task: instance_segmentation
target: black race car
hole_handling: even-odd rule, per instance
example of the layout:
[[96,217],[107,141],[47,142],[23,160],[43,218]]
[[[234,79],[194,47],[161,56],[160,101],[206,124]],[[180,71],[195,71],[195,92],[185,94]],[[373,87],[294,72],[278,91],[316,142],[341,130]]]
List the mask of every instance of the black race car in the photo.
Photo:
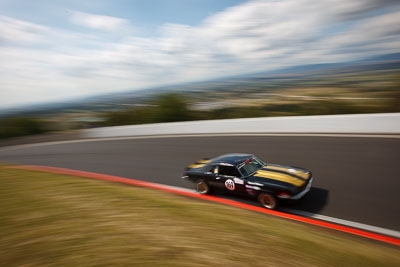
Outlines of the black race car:
[[211,193],[213,189],[221,189],[238,194],[256,197],[263,207],[270,209],[276,209],[279,199],[292,200],[296,200],[302,197],[310,190],[312,181],[312,175],[309,171],[296,167],[292,167],[273,164],[267,164],[253,155],[249,154],[227,154],[211,159],[206,159],[200,160],[185,169],[183,178],[191,181],[196,184],[196,190],[201,194],[207,194]]

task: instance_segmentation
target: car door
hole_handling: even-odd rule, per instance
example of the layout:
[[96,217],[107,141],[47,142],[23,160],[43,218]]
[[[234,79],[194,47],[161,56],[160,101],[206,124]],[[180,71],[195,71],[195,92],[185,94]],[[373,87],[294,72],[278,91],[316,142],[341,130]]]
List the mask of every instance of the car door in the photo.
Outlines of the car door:
[[208,181],[209,185],[215,188],[217,188],[224,189],[225,187],[224,182],[225,184],[225,178],[219,173],[220,167],[219,165],[215,165],[217,166],[213,166],[208,172],[205,173],[207,174],[209,178]]
[[221,188],[229,192],[236,193],[241,193],[245,191],[244,186],[244,181],[240,176],[240,174],[234,166],[228,166],[218,165],[214,170],[215,178],[214,183],[214,187],[219,188]]
[[213,185],[215,180],[215,175],[213,171],[215,167],[215,164],[214,166],[210,165],[211,166],[206,166],[202,171],[195,174],[195,180],[203,180],[207,182],[210,186],[215,186]]

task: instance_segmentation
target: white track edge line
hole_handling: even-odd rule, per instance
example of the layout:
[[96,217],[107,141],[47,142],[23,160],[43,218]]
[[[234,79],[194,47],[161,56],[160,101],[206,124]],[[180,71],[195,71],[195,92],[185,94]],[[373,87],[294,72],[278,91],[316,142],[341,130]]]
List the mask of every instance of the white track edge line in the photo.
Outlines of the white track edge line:
[[293,214],[320,220],[325,221],[331,222],[333,223],[360,229],[381,234],[398,238],[400,238],[400,232],[398,231],[384,228],[365,224],[351,221],[332,217],[308,212],[289,208],[283,208],[282,211]]
[[[304,217],[311,218],[319,220],[333,223],[351,227],[376,233],[394,237],[400,238],[400,232],[398,231],[384,228],[365,224],[351,221],[332,217],[328,216],[304,211],[288,208],[283,208],[279,210],[288,213],[298,215]],[[184,188],[170,185],[158,184],[164,187],[182,191],[187,192],[195,193],[196,191],[192,189]],[[234,200],[232,201],[239,202]]]
[[37,143],[30,144],[16,145],[0,147],[0,151],[4,151],[13,149],[17,149],[43,146],[65,144],[77,143],[90,142],[113,141],[119,140],[148,139],[166,138],[189,137],[208,137],[241,136],[270,136],[281,137],[279,136],[288,137],[325,137],[364,138],[378,138],[395,139],[399,139],[400,135],[390,134],[348,134],[303,134],[297,133],[289,134],[267,133],[228,133],[224,134],[184,134],[160,135],[138,136],[107,137],[102,138],[82,139],[73,140],[57,141]]

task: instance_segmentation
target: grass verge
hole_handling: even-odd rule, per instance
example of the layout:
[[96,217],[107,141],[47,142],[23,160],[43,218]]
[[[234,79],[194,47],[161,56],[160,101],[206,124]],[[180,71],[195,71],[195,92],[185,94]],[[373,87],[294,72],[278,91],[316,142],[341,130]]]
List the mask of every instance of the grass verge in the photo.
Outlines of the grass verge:
[[162,192],[107,182],[62,175],[2,168],[0,166],[0,266],[99,266],[122,265],[157,266],[371,266],[400,266],[400,250],[396,247],[361,238],[351,236],[244,210],[191,199]]

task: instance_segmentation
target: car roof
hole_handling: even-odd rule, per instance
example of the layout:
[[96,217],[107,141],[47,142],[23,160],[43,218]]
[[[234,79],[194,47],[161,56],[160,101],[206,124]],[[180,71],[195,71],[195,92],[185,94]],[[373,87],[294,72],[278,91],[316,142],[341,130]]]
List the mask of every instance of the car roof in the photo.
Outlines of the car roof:
[[253,155],[251,154],[246,154],[234,153],[230,153],[232,154],[228,154],[222,155],[213,159],[212,159],[210,163],[226,163],[234,165],[238,165],[243,162],[253,157]]

